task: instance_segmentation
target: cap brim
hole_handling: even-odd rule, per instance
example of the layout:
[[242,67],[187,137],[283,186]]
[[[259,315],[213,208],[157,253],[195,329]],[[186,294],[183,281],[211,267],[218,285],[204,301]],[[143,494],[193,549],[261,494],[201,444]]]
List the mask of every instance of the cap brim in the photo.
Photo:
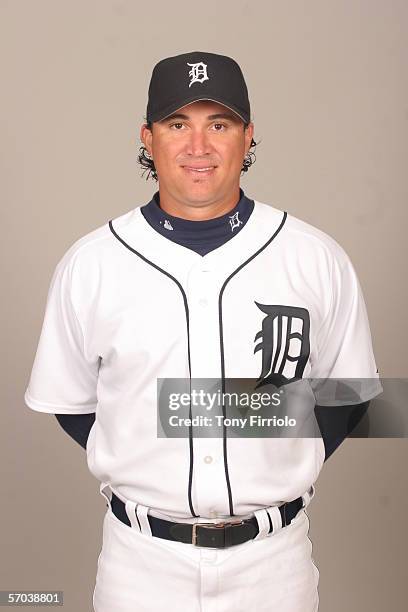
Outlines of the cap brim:
[[225,101],[220,98],[217,99],[213,98],[197,96],[192,96],[194,97],[184,100],[182,104],[178,102],[165,108],[160,113],[153,116],[151,121],[158,122],[166,118],[178,110],[194,102],[206,100],[221,104],[233,112],[245,123],[251,121],[242,114],[242,111],[233,106],[230,102]]

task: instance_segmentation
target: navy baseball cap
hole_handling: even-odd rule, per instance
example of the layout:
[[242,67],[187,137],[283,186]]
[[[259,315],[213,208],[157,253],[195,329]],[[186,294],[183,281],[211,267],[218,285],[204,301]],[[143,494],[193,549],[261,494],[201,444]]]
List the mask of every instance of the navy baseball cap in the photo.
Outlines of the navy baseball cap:
[[205,52],[196,51],[163,59],[154,66],[149,86],[146,118],[148,122],[156,122],[167,117],[182,107],[190,103],[201,100],[209,100],[220,103],[234,112],[246,123],[250,123],[250,107],[247,88],[240,66],[234,59],[223,55]]

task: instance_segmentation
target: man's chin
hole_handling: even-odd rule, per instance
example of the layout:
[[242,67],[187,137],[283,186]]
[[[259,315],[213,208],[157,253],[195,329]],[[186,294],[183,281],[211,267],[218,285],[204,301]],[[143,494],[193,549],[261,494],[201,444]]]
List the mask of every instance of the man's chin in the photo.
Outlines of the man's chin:
[[186,205],[197,208],[203,207],[216,202],[218,198],[217,198],[216,194],[204,194],[200,197],[194,197],[190,194],[185,196],[182,201]]

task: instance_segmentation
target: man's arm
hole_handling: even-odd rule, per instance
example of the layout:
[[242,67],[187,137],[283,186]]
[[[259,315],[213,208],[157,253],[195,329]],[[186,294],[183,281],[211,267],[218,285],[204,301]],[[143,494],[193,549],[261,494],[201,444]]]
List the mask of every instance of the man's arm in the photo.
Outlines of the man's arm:
[[80,414],[76,415],[68,414],[54,414],[64,431],[69,435],[85,449],[90,431],[95,420],[95,412],[88,414]]
[[370,401],[366,401],[358,404],[341,406],[315,406],[315,414],[321,433],[325,448],[325,462],[344,440],[354,429],[361,420],[367,411]]

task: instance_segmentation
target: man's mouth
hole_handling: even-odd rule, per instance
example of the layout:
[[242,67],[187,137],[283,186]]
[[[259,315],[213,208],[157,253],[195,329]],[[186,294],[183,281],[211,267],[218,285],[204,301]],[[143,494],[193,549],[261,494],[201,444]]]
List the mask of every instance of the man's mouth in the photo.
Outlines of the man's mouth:
[[191,166],[186,166],[188,165],[184,166],[183,167],[184,170],[193,174],[209,175],[215,170],[216,166],[197,167]]

